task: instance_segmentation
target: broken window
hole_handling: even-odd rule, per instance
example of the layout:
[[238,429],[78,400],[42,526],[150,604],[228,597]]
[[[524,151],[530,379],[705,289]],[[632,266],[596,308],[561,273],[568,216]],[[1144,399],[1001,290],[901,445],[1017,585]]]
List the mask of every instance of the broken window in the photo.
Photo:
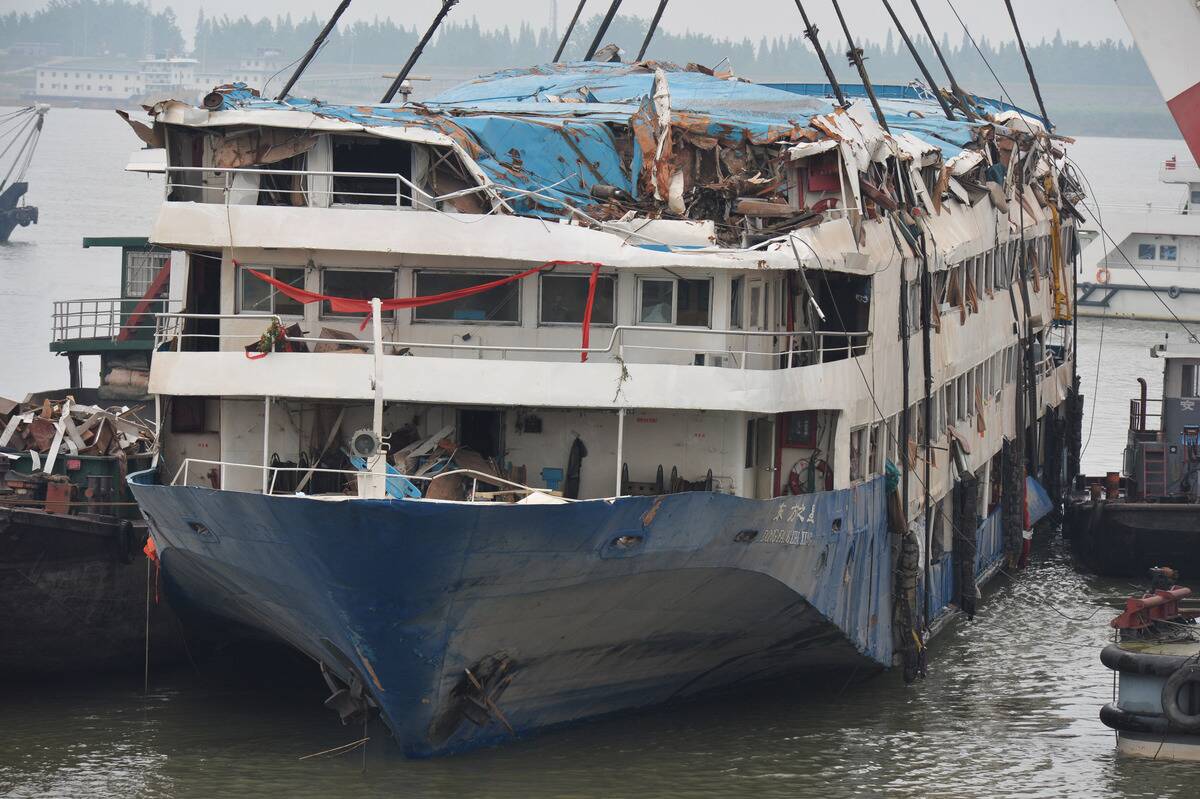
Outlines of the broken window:
[[[303,316],[303,304],[280,292],[273,286],[249,273],[246,269],[240,269],[238,274],[239,282],[239,296],[238,313]],[[286,284],[304,290],[305,278],[305,271],[303,267],[285,267],[253,266],[252,268]]]
[[[704,327],[709,326],[710,314],[711,281],[707,279],[642,279],[639,286],[639,323]],[[752,306],[751,325],[755,322],[755,313]]]
[[[324,269],[321,272],[321,293],[342,298],[369,300],[374,298],[387,299],[395,297],[396,270]],[[361,317],[369,315],[364,313],[334,313],[326,300],[322,305],[322,315],[326,317],[332,316]],[[394,318],[394,311],[382,311],[383,318]]]
[[[482,292],[451,301],[414,309],[414,321],[445,321],[487,323],[520,323],[520,280]],[[495,281],[510,276],[498,273],[438,272],[419,271],[415,275],[415,295],[420,296],[435,295],[470,288]],[[587,280],[582,278],[584,297],[586,302]],[[597,305],[599,305],[600,289],[598,285],[597,290]],[[578,317],[582,320],[582,307]]]
[[[540,281],[540,304],[539,321],[543,324],[582,324],[589,293],[590,275],[543,274]],[[613,325],[615,317],[615,290],[616,278],[612,276],[598,276],[591,320],[594,325]]]
[[[372,137],[332,136],[332,171],[336,173],[357,173],[361,174],[335,174],[333,178],[333,204],[396,205],[398,196],[402,206],[412,205],[411,190],[404,182],[392,176],[397,175],[411,181],[412,163],[412,145],[408,142]],[[364,176],[360,173],[372,173],[378,176]]]
[[1156,247],[1152,244],[1138,244],[1138,260],[1155,260],[1156,252]]
[[[169,264],[170,252],[163,250],[137,250],[129,249],[124,252],[124,298],[143,298],[157,279],[162,269]],[[155,298],[166,297],[168,285],[164,282]]]

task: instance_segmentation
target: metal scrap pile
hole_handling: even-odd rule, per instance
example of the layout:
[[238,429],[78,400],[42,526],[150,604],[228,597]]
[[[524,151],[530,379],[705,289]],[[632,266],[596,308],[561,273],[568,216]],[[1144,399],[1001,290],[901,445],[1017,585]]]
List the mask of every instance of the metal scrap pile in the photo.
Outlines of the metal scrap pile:
[[56,466],[61,466],[60,456],[90,456],[113,457],[120,461],[155,451],[157,444],[154,427],[138,416],[135,409],[123,406],[106,408],[78,404],[69,396],[61,400],[44,399],[39,403],[14,403],[6,400],[0,407],[0,422],[5,423],[0,438],[0,450],[9,462],[28,457],[33,472],[54,473]]

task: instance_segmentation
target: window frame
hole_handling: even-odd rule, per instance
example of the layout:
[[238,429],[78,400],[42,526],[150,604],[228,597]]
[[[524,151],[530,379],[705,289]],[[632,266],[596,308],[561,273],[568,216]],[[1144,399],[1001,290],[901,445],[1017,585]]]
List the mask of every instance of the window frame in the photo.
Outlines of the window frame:
[[[517,320],[511,321],[457,319],[423,319],[418,317],[419,307],[413,307],[409,315],[411,324],[458,325],[484,325],[518,327],[522,325],[524,317],[523,293],[521,289],[521,281],[509,284],[516,292]],[[420,274],[461,276],[468,275],[489,278],[493,280],[512,276],[520,273],[511,271],[489,271],[483,272],[438,268],[425,269],[421,268],[412,268],[412,296],[418,296],[418,281]],[[570,323],[559,323],[563,326],[570,326]],[[614,293],[614,318],[616,298]],[[540,286],[539,288],[539,306],[540,304]]]
[[[1158,245],[1154,243],[1138,243],[1137,260],[1146,261],[1157,261]],[[1148,257],[1143,254],[1148,251],[1150,253]]]
[[[329,295],[325,282],[325,276],[327,272],[382,273],[392,274],[393,282],[392,297],[396,297],[399,284],[400,269],[396,267],[381,267],[361,268],[338,266],[318,266],[318,284],[322,295]],[[365,316],[356,314],[342,314],[332,311],[326,312],[324,300],[319,304],[319,312],[318,319],[323,320],[361,320]],[[382,310],[381,319],[389,321],[396,319],[396,312],[392,310]],[[370,318],[369,312],[365,317]]]
[[[635,324],[639,326],[654,327],[660,327],[664,326],[695,330],[711,330],[713,321],[714,280],[711,276],[690,278],[679,278],[673,275],[663,277],[638,275],[636,289]],[[682,280],[698,282],[703,281],[709,283],[707,318],[707,322],[704,326],[690,325],[682,325],[678,323],[679,288],[678,284]],[[643,286],[648,282],[668,282],[672,284],[671,322],[667,323],[659,322],[642,322],[643,310]],[[769,308],[764,308],[765,313],[769,313]]]
[[[281,318],[301,320],[305,318],[304,304],[300,303],[300,313],[296,314],[275,312],[275,298],[281,292],[273,286],[267,284],[270,291],[271,306],[269,310],[262,311],[248,310],[244,307],[244,294],[243,287],[247,278],[257,280],[243,268],[238,268],[236,272],[234,313],[238,315],[255,314],[279,316]],[[306,289],[307,279],[308,274],[306,265],[270,264],[243,264],[243,266],[266,273],[275,279],[275,269],[299,270],[304,275],[304,284],[297,288]]]
[[[583,322],[568,322],[546,321],[542,318],[542,302],[544,294],[544,281],[548,278],[573,278],[582,279],[586,282],[590,277],[590,273],[553,271],[539,274],[537,282],[537,302],[536,307],[538,327],[581,328]],[[618,325],[619,282],[617,273],[608,273],[600,272],[597,277],[597,296],[599,292],[599,281],[610,280],[613,286],[613,313],[611,322],[599,322],[593,318],[590,323],[590,327],[612,328]],[[445,320],[421,320],[425,321],[447,321]],[[498,324],[513,324],[511,321]],[[521,316],[520,309],[517,317]],[[426,272],[431,270],[420,270]]]
[[[1158,256],[1157,260],[1168,263],[1178,263],[1178,244],[1158,244]],[[1169,250],[1172,257],[1167,257],[1165,253]]]

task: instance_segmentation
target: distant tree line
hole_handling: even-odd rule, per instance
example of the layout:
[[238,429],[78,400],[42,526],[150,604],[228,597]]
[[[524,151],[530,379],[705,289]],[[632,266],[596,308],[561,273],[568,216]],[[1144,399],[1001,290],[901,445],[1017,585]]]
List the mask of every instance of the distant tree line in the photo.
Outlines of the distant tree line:
[[[21,43],[59,43],[64,55],[146,55],[146,49],[183,55],[184,39],[172,9],[152,11],[147,4],[128,0],[50,0],[43,9],[30,13],[10,12],[0,16],[0,49]],[[712,65],[726,58],[737,73],[760,79],[823,81],[819,61],[801,34],[798,18],[788,34],[754,41],[721,39],[702,34],[659,31],[650,49],[649,57],[681,63],[693,61]],[[549,29],[534,30],[528,23],[497,29],[483,29],[474,18],[451,18],[427,51],[422,63],[432,66],[501,67],[548,61],[559,42]],[[207,64],[226,63],[248,57],[265,48],[278,49],[286,61],[301,56],[325,22],[316,15],[294,21],[290,14],[276,18],[212,17],[200,12],[196,21],[193,55]],[[1137,48],[1118,41],[1083,43],[1065,40],[1060,33],[1051,40],[1031,44],[1031,57],[1044,83],[1083,85],[1151,85],[1151,79]],[[379,18],[338,26],[320,58],[326,64],[400,65],[423,30]],[[948,35],[940,43],[961,83],[980,94],[999,94],[995,80],[966,35],[953,42]],[[873,81],[904,82],[920,75],[907,50],[889,33],[886,42],[863,44]],[[979,49],[1005,84],[1024,87],[1025,75],[1019,52],[1011,40],[995,44],[985,36],[978,37]],[[618,17],[605,38],[622,46],[631,58],[639,49],[648,21],[637,17]],[[599,15],[578,25],[566,57],[580,57],[599,24]],[[841,80],[858,81],[844,56],[844,42],[828,40],[825,49]],[[919,49],[939,80],[943,80],[928,40],[918,37]]]
[[120,55],[139,59],[151,52],[182,53],[184,41],[173,10],[168,7],[155,13],[147,4],[124,0],[50,0],[42,9],[32,12],[10,12],[0,16],[0,47],[5,49],[22,44],[58,44],[60,55],[77,56]]

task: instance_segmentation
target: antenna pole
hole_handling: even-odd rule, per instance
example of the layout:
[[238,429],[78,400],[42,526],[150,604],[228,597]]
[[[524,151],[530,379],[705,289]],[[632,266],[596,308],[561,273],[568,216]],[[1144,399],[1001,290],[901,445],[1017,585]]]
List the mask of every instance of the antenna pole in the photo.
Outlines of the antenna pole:
[[341,0],[340,4],[324,27],[315,39],[298,66],[276,99],[277,102],[282,102],[288,95],[291,90],[327,39],[338,21],[350,4],[351,0]]
[[911,0],[914,9],[933,50],[949,80],[951,92],[958,100],[961,108],[967,116],[968,120],[973,121],[979,117],[971,108],[972,104],[967,94],[957,82],[953,73],[924,15],[918,0]]
[[594,39],[584,58],[585,61],[591,61],[595,55],[596,51],[600,48],[603,37],[607,32],[620,7],[622,0],[613,0],[605,17],[597,31]]
[[811,23],[802,4],[801,0],[795,0],[796,4],[805,26],[804,34],[813,46],[839,105],[844,108],[849,106],[819,40],[819,29]]
[[442,5],[430,26],[413,51],[382,99],[381,103],[388,103],[392,101],[421,55],[424,49],[451,9],[457,4],[460,0],[442,0]]
[[659,4],[637,57],[635,60],[639,62],[643,60],[653,37],[658,27],[669,0],[660,0]]
[[553,63],[557,63],[561,58],[566,46],[586,4],[587,0],[580,0],[572,18],[566,29],[553,59]]
[[1033,66],[1028,55],[1025,45],[1011,1],[1005,0],[1006,7],[1012,23],[1016,37],[1039,109],[1043,119],[1050,130],[1054,127],[1051,122],[1047,112]]
[[837,0],[831,0],[841,26],[845,34],[848,46],[847,56],[851,63],[857,68],[865,90],[873,107],[879,124],[886,132],[890,132],[867,72],[863,56],[863,50],[855,45],[853,37]]
[[955,117],[952,110],[937,86],[935,81],[895,12],[889,0],[882,0],[883,4],[891,17],[902,39],[912,55],[931,90],[935,95],[944,113],[948,120],[954,121]]

